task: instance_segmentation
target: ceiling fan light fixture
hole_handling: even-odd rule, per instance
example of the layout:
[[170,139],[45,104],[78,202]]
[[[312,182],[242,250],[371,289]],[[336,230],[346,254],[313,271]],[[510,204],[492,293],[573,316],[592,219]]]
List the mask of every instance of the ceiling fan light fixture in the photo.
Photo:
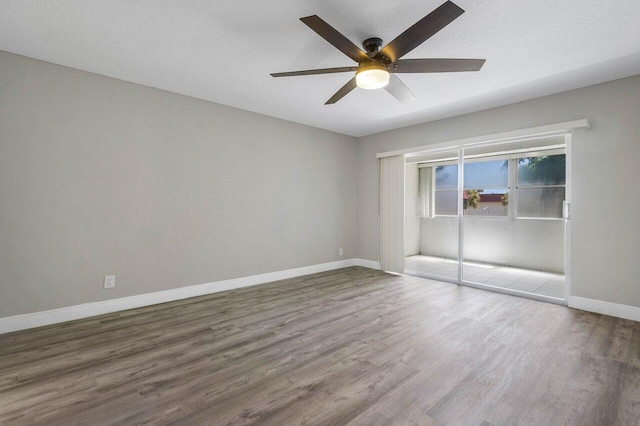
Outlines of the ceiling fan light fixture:
[[358,87],[369,90],[382,88],[386,86],[389,82],[390,75],[388,69],[382,65],[376,64],[372,64],[361,67],[356,73],[356,83]]
[[316,15],[299,18],[303,23],[334,47],[356,62],[357,66],[348,66],[287,72],[272,73],[272,77],[282,77],[355,72],[355,76],[351,78],[330,98],[326,101],[325,105],[335,104],[357,87],[370,90],[382,88],[403,104],[413,101],[415,97],[401,79],[395,75],[391,81],[390,74],[403,73],[412,74],[475,71],[479,71],[485,63],[485,59],[422,58],[412,59],[401,59],[406,55],[458,18],[465,11],[450,0],[446,0],[443,4],[421,19],[383,47],[383,40],[377,37],[368,38],[362,42],[363,50],[337,30]]

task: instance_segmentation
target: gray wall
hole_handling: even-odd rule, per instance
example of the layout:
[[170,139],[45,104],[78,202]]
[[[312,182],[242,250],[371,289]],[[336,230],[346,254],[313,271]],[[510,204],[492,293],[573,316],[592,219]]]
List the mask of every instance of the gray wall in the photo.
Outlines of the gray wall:
[[[338,249],[344,247],[344,259],[356,256],[356,142],[353,138],[125,82],[0,52],[0,317],[43,310],[339,260]],[[102,290],[104,274],[116,274],[116,289]]]
[[[592,124],[592,129],[577,129],[573,135],[573,165],[571,177],[573,181],[572,258],[572,295],[631,305],[640,307],[640,263],[637,259],[640,252],[640,229],[638,215],[640,208],[640,197],[635,196],[640,179],[640,76],[628,78],[484,111],[368,136],[358,139],[358,256],[365,259],[378,260],[378,163],[376,153],[531,127],[584,118],[588,118]],[[613,213],[608,203],[599,202],[602,196],[615,202],[616,208]]]

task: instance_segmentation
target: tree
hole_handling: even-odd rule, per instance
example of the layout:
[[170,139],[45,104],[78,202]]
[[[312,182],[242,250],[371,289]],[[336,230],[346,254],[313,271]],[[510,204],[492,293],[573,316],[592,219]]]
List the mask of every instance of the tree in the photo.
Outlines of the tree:
[[541,156],[520,158],[518,161],[519,164],[525,164],[526,168],[519,170],[520,176],[530,182],[534,182],[542,184],[563,184],[565,180],[566,160],[566,155],[554,155],[550,156]]
[[468,189],[470,190],[466,190],[467,194],[467,199],[466,199],[468,208],[469,207],[473,207],[475,209],[477,208],[481,199],[480,192],[483,190]]
[[[566,158],[566,154],[558,155],[530,157],[518,158],[518,165],[523,165],[527,167],[518,167],[519,181],[534,182],[541,184],[564,184],[565,180]],[[505,160],[502,166],[505,170],[508,166],[508,160]]]

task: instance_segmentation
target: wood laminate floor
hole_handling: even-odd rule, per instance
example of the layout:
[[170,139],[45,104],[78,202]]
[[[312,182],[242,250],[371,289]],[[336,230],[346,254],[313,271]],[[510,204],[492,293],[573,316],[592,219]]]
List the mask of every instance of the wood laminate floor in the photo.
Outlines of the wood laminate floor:
[[113,424],[238,424],[285,425],[294,424],[377,425],[400,424],[435,425],[511,425],[515,424],[640,425],[640,323],[570,309],[560,306],[417,278],[391,275],[369,269],[354,267],[15,333],[0,335],[0,424],[92,425]]

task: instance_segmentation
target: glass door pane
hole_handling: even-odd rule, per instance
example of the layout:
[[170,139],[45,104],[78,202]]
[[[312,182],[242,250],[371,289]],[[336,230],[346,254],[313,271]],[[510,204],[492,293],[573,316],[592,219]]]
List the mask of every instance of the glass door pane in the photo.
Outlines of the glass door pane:
[[562,208],[565,192],[564,149],[546,150],[539,145],[529,153],[524,148],[510,153],[502,144],[493,155],[486,147],[465,149],[463,161],[463,248],[462,281],[478,286],[489,288],[499,288],[511,293],[524,293],[560,299],[564,298],[564,223],[562,219]]
[[463,196],[463,280],[472,282],[501,287],[506,287],[506,281],[497,265],[503,265],[508,263],[510,240],[508,215],[509,211],[509,161],[502,157],[496,157],[475,155],[474,149],[466,149],[463,161],[464,173]]
[[[418,171],[418,182],[419,236],[418,251],[405,247],[405,273],[429,277],[452,282],[458,282],[458,175],[458,150],[425,154],[411,160],[419,162]],[[412,202],[411,184],[407,180],[406,206],[412,210]],[[405,235],[405,241],[411,241],[411,235]],[[406,230],[410,228],[405,226]]]

